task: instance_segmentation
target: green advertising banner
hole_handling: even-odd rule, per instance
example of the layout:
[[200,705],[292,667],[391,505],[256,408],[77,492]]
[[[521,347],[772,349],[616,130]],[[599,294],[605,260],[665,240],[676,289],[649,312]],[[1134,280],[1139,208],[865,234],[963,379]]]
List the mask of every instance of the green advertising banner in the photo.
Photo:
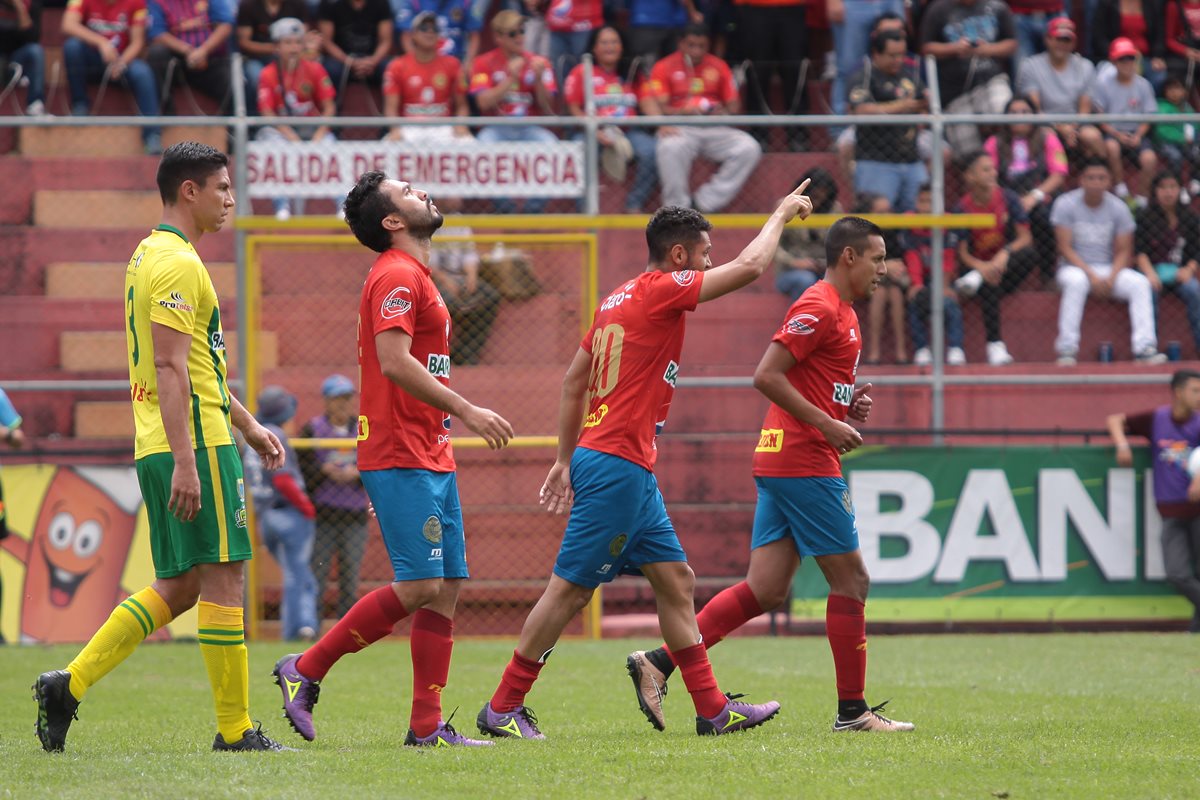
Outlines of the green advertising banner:
[[[1117,468],[1111,448],[1099,447],[864,447],[844,459],[845,473],[855,508],[861,548],[872,580],[869,604],[871,621],[1027,621],[1190,618],[1192,607],[1165,582],[1160,545],[1161,522],[1153,502],[1147,450],[1138,451],[1133,468]],[[798,573],[794,588],[794,615],[823,620],[827,584],[810,558]]]

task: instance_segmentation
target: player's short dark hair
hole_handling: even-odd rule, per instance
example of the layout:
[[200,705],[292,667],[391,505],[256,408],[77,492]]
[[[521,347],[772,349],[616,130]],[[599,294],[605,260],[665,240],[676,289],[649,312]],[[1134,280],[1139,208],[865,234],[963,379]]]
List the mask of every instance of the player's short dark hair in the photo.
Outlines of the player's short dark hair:
[[681,244],[689,250],[701,239],[701,233],[712,230],[712,224],[699,212],[693,209],[677,206],[666,206],[658,210],[651,218],[646,227],[646,239],[651,262],[662,262],[675,244]]
[[902,32],[894,30],[888,29],[871,32],[869,41],[871,52],[877,54],[881,54],[885,52],[889,42],[898,42],[906,46],[907,42],[907,38]]
[[867,248],[869,236],[876,236],[883,237],[883,230],[876,224],[863,218],[854,216],[847,216],[840,219],[830,228],[826,238],[826,262],[831,268],[838,263],[841,254],[845,248],[850,247],[857,253],[861,253]]
[[162,202],[167,205],[173,205],[177,201],[179,189],[185,181],[191,181],[202,187],[210,175],[229,165],[229,160],[227,155],[211,146],[193,141],[183,141],[168,147],[163,154],[158,166],[156,180]]
[[381,186],[387,179],[386,175],[379,171],[370,171],[361,175],[344,202],[344,210],[346,222],[356,237],[363,245],[376,252],[383,253],[392,247],[391,233],[382,227],[382,221],[391,214],[400,212],[398,208],[387,193],[381,190]]
[[1079,171],[1081,173],[1092,167],[1100,167],[1110,172],[1109,162],[1105,159],[1097,156],[1089,156],[1083,160]]
[[990,158],[987,152],[982,149],[975,149],[964,154],[959,161],[959,170],[964,173],[971,169],[980,158]]
[[1174,372],[1171,378],[1170,386],[1173,391],[1183,387],[1189,380],[1200,379],[1200,371],[1192,369],[1182,369]]
[[926,182],[921,184],[918,188],[917,194],[928,193],[932,193],[932,183]]
[[690,23],[683,28],[682,38],[697,36],[706,38],[710,38],[710,32],[706,23]]
[[879,29],[880,25],[887,21],[894,20],[899,21],[903,28],[907,28],[904,18],[901,14],[893,11],[886,11],[881,13],[872,20],[869,32],[873,33]]

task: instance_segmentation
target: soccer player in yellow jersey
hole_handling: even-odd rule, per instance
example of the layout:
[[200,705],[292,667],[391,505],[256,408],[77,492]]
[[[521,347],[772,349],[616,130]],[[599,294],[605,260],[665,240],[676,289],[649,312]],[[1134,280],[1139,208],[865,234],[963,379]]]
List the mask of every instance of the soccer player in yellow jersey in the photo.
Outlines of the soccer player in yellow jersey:
[[282,466],[284,450],[279,440],[252,417],[227,386],[225,349],[217,294],[193,244],[205,233],[220,231],[235,205],[226,156],[209,146],[187,141],[167,149],[158,166],[157,181],[164,206],[162,223],[138,246],[128,265],[124,291],[128,359],[136,433],[136,470],[147,511],[156,581],[123,601],[66,669],[42,673],[33,687],[39,711],[35,729],[45,751],[63,751],[68,729],[87,690],[130,655],[142,640],[199,602],[198,638],[214,696],[218,729],[214,751],[287,750],[252,725],[248,713],[248,668],[243,623],[244,562],[253,556],[246,521],[241,463],[231,430],[232,422],[271,470]]

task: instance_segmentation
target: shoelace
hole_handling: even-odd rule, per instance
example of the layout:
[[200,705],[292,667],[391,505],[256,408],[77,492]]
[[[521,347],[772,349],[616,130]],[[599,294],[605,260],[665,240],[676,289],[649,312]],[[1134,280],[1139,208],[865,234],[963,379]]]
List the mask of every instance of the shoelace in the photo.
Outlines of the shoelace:
[[262,725],[261,721],[256,721],[254,729],[247,735],[255,737],[265,746],[269,749],[276,750],[282,749],[282,745],[268,737],[262,730]]
[[870,713],[887,723],[893,723],[893,721],[879,713],[878,712],[887,705],[890,700],[890,698],[875,706],[869,708]]
[[536,730],[538,723],[536,715],[530,708],[523,706],[520,711],[521,714],[528,723]]

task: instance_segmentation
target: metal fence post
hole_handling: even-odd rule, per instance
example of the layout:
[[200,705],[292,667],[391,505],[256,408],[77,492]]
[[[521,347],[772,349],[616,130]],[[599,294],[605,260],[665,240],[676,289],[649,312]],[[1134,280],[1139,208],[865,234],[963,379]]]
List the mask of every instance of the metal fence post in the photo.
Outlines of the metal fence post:
[[[943,444],[942,431],[945,419],[944,371],[945,343],[944,316],[944,290],[945,282],[943,253],[946,233],[939,224],[931,230],[930,302],[929,339],[932,351],[931,402],[930,414],[931,426],[934,431],[933,445]],[[931,175],[932,214],[937,215],[945,214],[945,188],[944,127],[938,83],[936,58],[926,56],[926,71],[929,88],[932,142]]]

